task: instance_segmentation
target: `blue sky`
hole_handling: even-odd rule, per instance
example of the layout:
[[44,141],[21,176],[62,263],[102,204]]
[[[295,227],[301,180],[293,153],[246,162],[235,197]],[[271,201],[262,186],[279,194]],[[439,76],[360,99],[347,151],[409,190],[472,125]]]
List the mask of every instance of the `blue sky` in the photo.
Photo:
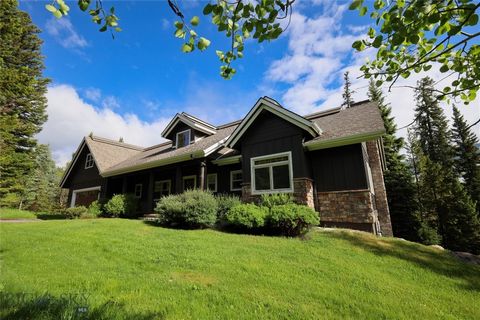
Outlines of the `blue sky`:
[[[219,62],[214,50],[228,48],[228,41],[224,35],[218,33],[201,11],[206,2],[198,1],[180,1],[181,8],[187,17],[199,14],[201,22],[196,32],[210,39],[212,44],[206,52],[180,53],[181,41],[173,37],[175,17],[165,1],[103,1],[106,7],[114,5],[123,30],[112,39],[109,33],[100,33],[87,14],[79,10],[75,2],[67,2],[71,8],[69,16],[57,21],[44,7],[47,2],[22,1],[20,7],[31,15],[33,21],[42,31],[40,37],[44,40],[43,51],[46,66],[45,75],[53,80],[47,96],[49,119],[39,137],[40,142],[50,144],[58,164],[62,165],[68,160],[83,136],[90,132],[115,139],[122,135],[125,141],[146,146],[162,141],[161,130],[176,112],[187,111],[216,125],[241,118],[260,96],[268,95],[282,102],[284,106],[302,114],[338,106],[341,100],[342,73],[348,69],[352,73],[357,102],[365,98],[365,80],[357,79],[359,66],[370,53],[354,54],[350,44],[362,36],[371,22],[369,18],[360,18],[357,13],[346,10],[348,3],[323,0],[310,1],[297,1],[289,29],[275,42],[258,44],[252,41],[247,42],[244,58],[235,63],[237,73],[232,80],[226,81],[219,76]],[[409,122],[413,113],[412,93],[403,88],[389,94],[399,127]],[[472,121],[479,114],[477,105],[464,113]],[[68,133],[60,135],[66,128]]]

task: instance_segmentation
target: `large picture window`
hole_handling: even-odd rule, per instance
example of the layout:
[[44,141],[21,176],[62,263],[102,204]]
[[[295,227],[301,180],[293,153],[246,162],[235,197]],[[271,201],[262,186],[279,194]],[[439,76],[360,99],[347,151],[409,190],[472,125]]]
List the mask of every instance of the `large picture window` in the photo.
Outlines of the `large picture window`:
[[289,192],[293,192],[293,172],[291,156],[291,152],[282,153],[252,158],[251,159],[251,170],[252,194],[274,193]]
[[94,161],[93,157],[91,153],[88,153],[86,157],[85,168],[86,169],[92,168],[94,165]]
[[178,148],[186,146],[190,144],[191,136],[190,137],[191,131],[190,129],[176,133],[176,147]]

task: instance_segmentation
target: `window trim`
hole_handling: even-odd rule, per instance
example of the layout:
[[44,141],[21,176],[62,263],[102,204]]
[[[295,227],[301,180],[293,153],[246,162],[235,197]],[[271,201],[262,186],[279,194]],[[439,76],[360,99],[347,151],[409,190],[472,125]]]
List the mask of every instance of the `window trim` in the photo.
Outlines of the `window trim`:
[[[206,185],[206,189],[213,192],[217,192],[218,188],[218,177],[217,173],[210,173],[212,174],[207,174]],[[210,190],[208,187],[208,177],[210,176],[214,176],[215,178],[215,186],[214,190]]]
[[181,147],[184,147],[190,145],[192,140],[191,137],[191,129],[187,129],[176,133],[176,146],[177,150],[179,148],[178,143],[178,137],[179,135],[184,133],[187,132],[189,133],[189,140],[188,144],[186,144],[183,146]]
[[[86,156],[85,164],[84,168],[86,169],[93,168],[94,164],[94,159],[92,153],[88,153]],[[91,163],[89,166],[88,163]]]
[[[171,192],[171,179],[168,179],[164,180],[158,180],[154,181],[154,191],[153,191],[155,194],[155,184],[158,183],[163,183],[168,182],[168,193],[170,196]],[[161,198],[155,198],[157,199],[152,199],[155,201],[159,200]]]
[[186,191],[185,186],[185,180],[193,178],[194,180],[194,189],[197,189],[197,176],[195,175],[191,175],[187,176],[183,176],[182,179],[182,187],[183,191]]
[[[292,151],[278,153],[255,157],[250,158],[251,187],[252,185],[251,191],[252,195],[256,195],[278,193],[294,193],[293,178],[293,174]],[[255,165],[255,161],[268,159],[282,156],[287,156],[288,160],[273,163],[276,166],[281,165],[288,164],[289,168],[289,176],[290,188],[278,189],[273,189],[273,167],[272,163],[265,164]],[[266,190],[256,190],[255,179],[255,169],[260,168],[265,168],[269,168],[270,189]]]
[[[143,190],[143,184],[141,183],[137,183],[139,184],[135,184],[134,193],[134,197],[138,199],[142,198]],[[140,186],[140,195],[137,195],[137,187]]]
[[[240,188],[233,188],[233,175],[236,173],[242,173],[242,184],[243,182],[243,171],[241,170],[233,170],[231,171],[230,172],[230,191],[240,191],[242,190],[241,186]],[[237,180],[234,181],[238,181],[238,178]]]

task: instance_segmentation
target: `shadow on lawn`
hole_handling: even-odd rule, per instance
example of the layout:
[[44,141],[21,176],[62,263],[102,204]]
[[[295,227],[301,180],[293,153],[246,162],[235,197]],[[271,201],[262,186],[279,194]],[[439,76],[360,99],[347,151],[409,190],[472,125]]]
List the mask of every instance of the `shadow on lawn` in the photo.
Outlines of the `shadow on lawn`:
[[480,291],[480,268],[476,266],[465,264],[451,256],[448,251],[439,252],[435,252],[435,249],[405,241],[385,241],[382,238],[368,237],[349,232],[331,233],[332,237],[349,241],[351,244],[380,256],[390,256],[411,262],[421,267],[450,278],[456,278],[464,281],[462,287],[469,290]]
[[135,319],[143,320],[158,319],[164,319],[166,315],[159,313],[135,313],[125,310],[124,305],[114,301],[109,301],[99,306],[92,307],[83,302],[82,299],[77,299],[70,297],[60,298],[47,294],[33,295],[22,293],[12,293],[0,292],[0,319],[4,320],[13,319],[76,319]]

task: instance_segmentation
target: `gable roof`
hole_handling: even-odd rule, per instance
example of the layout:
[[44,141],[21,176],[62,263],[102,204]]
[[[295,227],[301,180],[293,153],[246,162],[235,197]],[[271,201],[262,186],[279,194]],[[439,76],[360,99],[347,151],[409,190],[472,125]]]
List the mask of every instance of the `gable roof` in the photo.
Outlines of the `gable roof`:
[[385,130],[384,124],[377,103],[367,100],[353,104],[350,108],[343,109],[337,108],[305,116],[308,119],[314,122],[323,129],[322,135],[316,137],[304,143],[304,146],[309,150],[314,150],[327,148],[370,140],[377,138],[384,134]]
[[112,140],[92,135],[83,138],[81,142],[73,156],[73,160],[69,163],[61,180],[60,186],[62,187],[66,181],[68,176],[75,165],[84,148],[87,147],[92,155],[96,166],[101,176],[109,167],[110,167],[120,162],[125,160],[142,151],[142,147]]
[[194,129],[202,132],[208,135],[215,134],[217,129],[216,127],[204,121],[186,113],[182,112],[181,114],[176,114],[163,131],[161,135],[162,137],[167,138],[178,123],[182,122]]
[[322,131],[317,124],[289,110],[282,107],[278,102],[267,96],[260,98],[228,139],[225,145],[230,148],[233,148],[239,140],[260,114],[263,110],[270,112],[308,132],[313,138],[321,135]]

